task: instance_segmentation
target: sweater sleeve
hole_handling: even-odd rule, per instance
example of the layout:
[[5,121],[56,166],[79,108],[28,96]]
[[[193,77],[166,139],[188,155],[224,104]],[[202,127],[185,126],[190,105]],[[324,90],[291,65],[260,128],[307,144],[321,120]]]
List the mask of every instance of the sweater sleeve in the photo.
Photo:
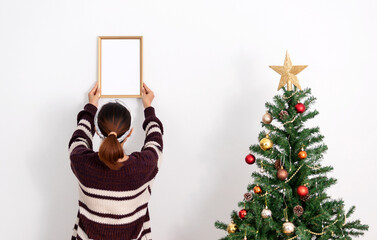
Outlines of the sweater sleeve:
[[71,162],[72,164],[85,158],[89,155],[94,154],[92,139],[93,141],[93,136],[95,132],[94,121],[94,117],[97,111],[97,107],[89,103],[85,105],[83,110],[78,113],[77,118],[77,126],[69,142],[68,149]]
[[150,162],[148,165],[158,166],[156,167],[159,168],[161,162],[163,149],[163,126],[160,120],[156,117],[155,113],[155,109],[153,107],[149,107],[144,110],[145,119],[143,124],[143,128],[145,131],[146,136],[145,139],[144,144],[142,148],[140,153],[143,159]]

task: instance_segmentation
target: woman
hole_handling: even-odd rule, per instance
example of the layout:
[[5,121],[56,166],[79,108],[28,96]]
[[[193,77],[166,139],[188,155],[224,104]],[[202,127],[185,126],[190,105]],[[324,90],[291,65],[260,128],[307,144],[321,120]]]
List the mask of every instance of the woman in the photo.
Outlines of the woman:
[[[69,151],[72,169],[79,182],[79,209],[72,239],[116,240],[120,239],[125,240],[138,239],[149,240],[151,232],[148,205],[151,194],[151,186],[157,173],[162,154],[163,144],[162,138],[163,128],[162,124],[155,114],[155,110],[151,105],[155,94],[144,84],[142,89],[145,120],[142,126],[146,133],[145,141],[141,151],[126,155],[123,150],[123,146],[132,133],[130,112],[119,102],[105,104],[96,116],[100,91],[98,84],[88,94],[89,102],[77,116],[77,127],[69,142]],[[98,152],[93,151],[92,140],[95,131],[104,138]],[[95,124],[95,115],[97,120]]]

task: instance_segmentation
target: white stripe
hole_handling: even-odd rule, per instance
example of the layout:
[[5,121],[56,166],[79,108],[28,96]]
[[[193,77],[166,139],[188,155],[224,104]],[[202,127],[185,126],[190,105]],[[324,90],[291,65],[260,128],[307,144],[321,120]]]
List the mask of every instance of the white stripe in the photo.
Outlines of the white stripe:
[[150,228],[150,221],[146,221],[148,222],[144,222],[142,227],[138,235],[135,239],[138,239],[141,235],[144,230]]
[[153,179],[143,185],[138,188],[134,190],[124,191],[119,191],[103,190],[94,188],[90,188],[85,186],[79,182],[79,184],[83,190],[91,194],[108,197],[118,197],[116,198],[130,197],[135,195],[139,193],[145,189],[153,180]]
[[159,128],[159,124],[156,122],[155,121],[151,121],[151,122],[147,124],[145,131],[148,132],[149,128],[150,128],[154,125],[157,125]]
[[144,222],[143,227],[145,229],[147,229],[151,227],[150,222],[151,221],[146,221],[148,222]]
[[80,141],[76,141],[72,143],[69,149],[69,155],[71,155],[72,151],[78,146],[82,145],[86,147],[87,147],[85,143]]
[[161,147],[161,146],[158,142],[154,141],[149,141],[143,146],[147,147],[150,146],[154,146]]
[[109,218],[105,217],[101,217],[90,213],[85,209],[81,207],[80,208],[80,213],[86,217],[90,220],[98,223],[105,224],[117,225],[126,224],[130,223],[135,221],[141,217],[145,216],[147,208],[145,208],[137,212],[133,215],[132,216],[119,219]]
[[152,237],[150,232],[145,235],[145,240],[152,240]]
[[80,227],[79,225],[78,228],[77,232],[78,236],[84,240],[89,240],[88,236],[87,235]]
[[89,145],[87,141],[87,140],[81,137],[79,137],[74,141],[79,141],[77,140],[84,142],[87,146],[89,149]]
[[148,130],[146,134],[147,135],[151,134],[152,133],[157,132],[161,134],[162,134],[161,131],[161,130],[158,126],[154,126]]
[[86,125],[89,129],[91,129],[91,125],[90,122],[84,119],[81,119],[78,124],[82,124]]
[[162,158],[163,160],[162,155],[161,153],[158,153],[159,156],[157,164],[158,169],[159,169],[162,162]]
[[161,153],[161,152],[159,148],[158,148],[154,145],[153,144],[147,145],[147,143],[144,147],[144,150],[148,148],[153,148],[157,153],[159,157]]
[[144,149],[148,148],[152,148],[157,152],[158,158],[157,162],[157,166],[159,169],[162,162],[162,153],[156,146],[151,144],[152,145],[147,146],[147,143],[144,148]]
[[[77,237],[77,230],[75,229],[73,229],[73,237]],[[79,222],[79,217],[77,217],[75,224],[76,225],[78,226]]]
[[84,194],[81,188],[79,188],[79,197],[80,201],[86,204],[88,208],[98,213],[110,214],[119,215],[124,215],[129,214],[135,211],[139,207],[149,202],[150,196],[148,189],[145,189],[143,193],[137,197],[132,199],[126,200],[118,200],[102,199],[94,197],[89,196]]
[[77,130],[81,130],[87,135],[89,139],[92,139],[92,136],[89,130],[85,127],[81,125],[78,125],[76,129]]

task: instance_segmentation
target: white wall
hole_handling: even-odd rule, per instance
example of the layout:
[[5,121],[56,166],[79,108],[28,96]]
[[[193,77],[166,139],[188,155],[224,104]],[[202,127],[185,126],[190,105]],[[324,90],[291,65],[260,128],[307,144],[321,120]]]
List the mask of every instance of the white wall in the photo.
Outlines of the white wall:
[[[97,78],[97,35],[144,35],[144,79],[156,93],[154,106],[165,127],[165,155],[163,165],[155,183],[150,205],[154,240],[218,239],[226,234],[213,226],[215,220],[229,221],[229,215],[243,197],[252,172],[257,170],[256,166],[246,166],[244,159],[250,144],[257,143],[257,135],[261,129],[259,122],[265,110],[264,103],[276,95],[279,76],[267,66],[283,64],[285,50],[289,49],[293,63],[310,65],[299,76],[303,87],[311,87],[318,100],[316,107],[321,113],[312,123],[320,126],[329,147],[324,163],[334,166],[335,170],[331,175],[338,179],[338,184],[330,190],[333,197],[343,197],[348,206],[357,205],[356,217],[370,225],[370,230],[362,239],[376,239],[376,158],[374,152],[377,134],[375,124],[377,34],[375,29],[377,5],[375,1],[318,0],[314,1],[252,1],[248,0],[228,1],[216,0],[210,1],[140,0],[130,1],[66,0],[0,1],[0,108],[1,157],[0,164],[1,214],[0,229],[2,239],[69,239],[77,210],[77,183],[70,169],[67,151],[68,141],[75,127],[76,116],[87,100],[87,94]],[[137,150],[142,141],[140,100],[125,100],[135,109],[138,126],[129,150]]]

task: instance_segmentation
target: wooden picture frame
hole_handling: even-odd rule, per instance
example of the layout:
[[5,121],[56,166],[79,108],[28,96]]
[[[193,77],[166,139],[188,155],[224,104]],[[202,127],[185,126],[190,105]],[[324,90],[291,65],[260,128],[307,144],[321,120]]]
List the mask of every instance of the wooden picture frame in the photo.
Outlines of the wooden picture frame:
[[139,98],[142,96],[143,74],[143,36],[98,36],[98,80],[101,91],[101,98]]

